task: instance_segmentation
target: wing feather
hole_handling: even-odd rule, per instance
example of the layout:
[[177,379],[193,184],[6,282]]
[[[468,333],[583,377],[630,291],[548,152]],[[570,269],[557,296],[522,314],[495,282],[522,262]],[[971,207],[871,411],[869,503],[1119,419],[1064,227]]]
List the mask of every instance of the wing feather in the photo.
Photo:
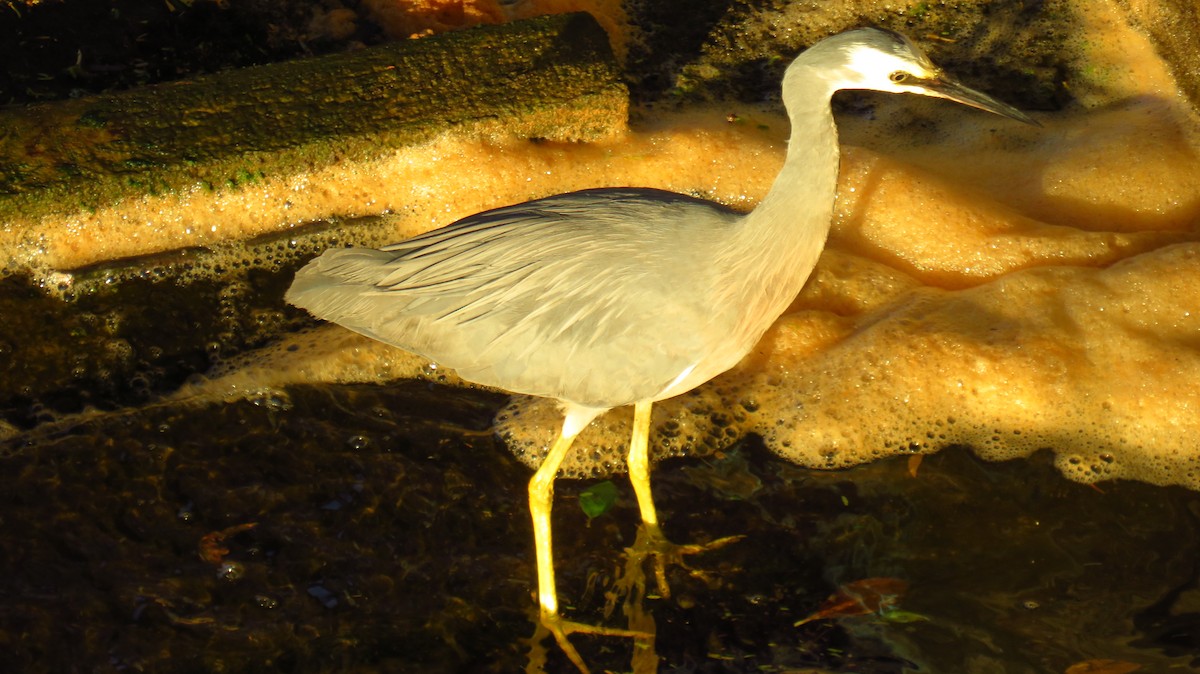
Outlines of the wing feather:
[[606,189],[572,193],[489,211],[379,250],[343,249],[328,251],[300,271],[287,299],[321,317],[455,368],[463,378],[508,390],[558,398],[586,405],[609,407],[650,398],[702,358],[708,346],[713,274],[705,268],[713,228],[732,225],[736,215],[709,202],[658,190]]

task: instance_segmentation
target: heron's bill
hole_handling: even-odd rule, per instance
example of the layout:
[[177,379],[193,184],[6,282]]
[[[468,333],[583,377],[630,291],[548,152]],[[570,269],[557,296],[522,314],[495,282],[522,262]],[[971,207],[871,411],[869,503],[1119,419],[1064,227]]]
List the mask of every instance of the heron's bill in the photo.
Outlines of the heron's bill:
[[988,95],[965,86],[954,80],[947,77],[938,77],[922,82],[930,94],[1029,124],[1041,127],[1040,123],[1016,108],[995,99]]

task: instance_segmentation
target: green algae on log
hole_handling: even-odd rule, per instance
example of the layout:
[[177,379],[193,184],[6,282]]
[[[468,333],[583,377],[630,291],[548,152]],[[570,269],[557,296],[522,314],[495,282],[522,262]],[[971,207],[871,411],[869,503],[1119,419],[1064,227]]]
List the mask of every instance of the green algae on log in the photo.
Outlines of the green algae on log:
[[333,161],[368,160],[451,129],[482,136],[501,134],[558,140],[588,140],[611,134],[625,125],[628,99],[604,32],[588,14],[569,14],[388,44],[359,51],[256,67],[90,98],[0,110],[0,226],[57,214],[98,210],[132,196],[164,194],[197,187],[218,192],[275,176],[306,171]]

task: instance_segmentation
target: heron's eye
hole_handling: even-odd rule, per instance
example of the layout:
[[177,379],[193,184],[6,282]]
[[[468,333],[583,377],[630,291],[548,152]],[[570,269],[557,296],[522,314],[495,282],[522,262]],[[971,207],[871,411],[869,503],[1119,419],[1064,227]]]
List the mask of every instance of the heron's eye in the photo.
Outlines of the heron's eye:
[[909,76],[909,73],[902,71],[893,71],[889,76],[890,81],[898,84],[903,82],[907,80]]

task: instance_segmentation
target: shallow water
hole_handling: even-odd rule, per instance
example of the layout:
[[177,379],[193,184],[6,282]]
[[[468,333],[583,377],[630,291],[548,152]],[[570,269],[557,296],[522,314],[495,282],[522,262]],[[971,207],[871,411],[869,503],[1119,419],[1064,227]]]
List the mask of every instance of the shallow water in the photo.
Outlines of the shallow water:
[[[219,357],[250,348],[303,321],[279,303],[287,272],[259,273],[257,262],[236,279],[181,285],[138,276],[116,300],[99,293],[46,309],[36,287],[13,277],[0,284],[0,370],[7,382],[0,404],[0,552],[6,572],[0,578],[0,669],[33,672],[425,672],[518,671],[544,651],[547,672],[571,671],[553,644],[534,650],[534,566],[524,487],[530,474],[493,438],[488,426],[504,397],[419,382],[380,386],[291,385],[234,403],[152,402]],[[837,472],[813,472],[779,460],[752,437],[709,458],[671,459],[656,468],[655,491],[667,534],[681,543],[745,534],[737,543],[688,561],[703,577],[671,569],[672,598],[649,594],[641,607],[654,621],[661,672],[1129,672],[1191,671],[1200,666],[1200,493],[1115,480],[1093,487],[1063,481],[1048,451],[1011,463],[986,463],[959,447],[920,460],[905,455]],[[833,243],[849,250],[872,221],[905,244],[929,241],[895,227],[898,212],[868,206],[910,200],[922,229],[931,223],[927,202],[994,223],[1038,222],[1114,232],[1147,229],[1146,239],[1195,228],[1194,118],[1185,125],[1115,101],[1175,100],[1139,41],[1116,37],[1101,99],[1069,79],[1084,108],[1035,130],[937,133],[905,116],[867,113],[876,135],[844,129],[844,138],[873,149],[920,128],[916,148],[890,148],[915,170],[858,148],[845,157],[848,199]],[[403,181],[381,171],[326,192],[371,194],[371,205],[408,204],[432,227],[509,197],[594,185],[597,178],[696,191],[748,209],[777,167],[785,128],[776,117],[721,111],[696,127],[631,134],[624,148],[515,143],[442,149]],[[621,613],[603,614],[636,533],[637,510],[628,485],[618,477],[619,502],[589,524],[577,501],[594,482],[559,482],[555,532],[561,599],[570,618],[622,625]],[[626,640],[574,638],[594,670],[630,671],[635,648]],[[76,228],[46,233],[91,256]],[[161,210],[135,204],[157,227],[172,235]],[[1013,244],[978,241],[992,263]],[[933,395],[924,352],[913,380]],[[1190,390],[1194,381],[1176,361],[1160,359]],[[125,409],[77,418],[61,416],[90,406]],[[976,187],[964,195],[943,185],[946,174]],[[869,606],[844,599],[884,590]],[[1063,237],[1046,235],[1053,265]],[[61,40],[67,57],[80,53],[78,41]],[[348,197],[332,214],[362,208]],[[942,119],[963,113],[934,108]]]
[[[503,396],[408,381],[392,386],[312,386],[235,404],[168,403],[46,427],[4,442],[0,492],[4,574],[0,582],[0,630],[10,671],[442,672],[518,670],[525,666],[534,625],[532,540],[525,502],[528,473],[486,430]],[[706,579],[671,568],[672,599],[650,592],[643,607],[656,623],[660,671],[695,672],[1058,672],[1098,658],[1134,664],[1151,673],[1200,667],[1199,493],[1127,482],[1088,486],[1063,481],[1045,452],[1027,461],[988,464],[957,448],[914,462],[900,457],[844,471],[813,472],[782,462],[751,439],[707,459],[675,459],[656,466],[654,487],[667,535],[682,543],[744,533],[742,541],[688,560]],[[627,482],[618,478],[618,504],[589,524],[577,498],[592,482],[560,481],[554,522],[560,593],[569,617],[602,622],[605,601],[636,532],[637,509]],[[841,587],[860,587],[908,587],[873,613],[807,618]],[[594,670],[629,671],[632,647],[625,639],[574,637]],[[568,671],[558,649],[548,648],[547,671]],[[623,624],[619,610],[606,623]]]

